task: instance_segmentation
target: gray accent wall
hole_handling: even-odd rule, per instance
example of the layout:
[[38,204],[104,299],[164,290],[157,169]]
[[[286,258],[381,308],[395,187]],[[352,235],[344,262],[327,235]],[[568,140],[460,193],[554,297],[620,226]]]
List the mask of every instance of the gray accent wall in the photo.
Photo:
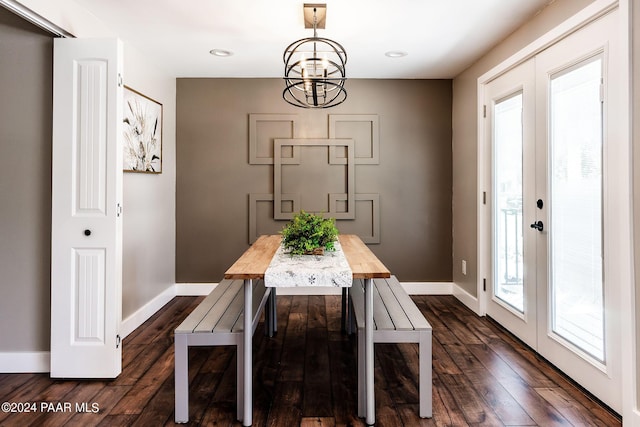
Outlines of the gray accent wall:
[[49,351],[50,299],[51,195],[52,70],[53,37],[0,6],[0,294],[0,353],[6,351]]
[[327,212],[334,217],[341,232],[359,234],[389,269],[403,281],[451,281],[451,196],[452,190],[451,141],[452,85],[451,80],[349,80],[346,86],[349,96],[344,104],[327,110],[307,110],[291,106],[282,100],[282,79],[214,79],[182,78],[177,80],[176,282],[218,282],[224,272],[258,235],[278,233],[292,213],[300,209]]

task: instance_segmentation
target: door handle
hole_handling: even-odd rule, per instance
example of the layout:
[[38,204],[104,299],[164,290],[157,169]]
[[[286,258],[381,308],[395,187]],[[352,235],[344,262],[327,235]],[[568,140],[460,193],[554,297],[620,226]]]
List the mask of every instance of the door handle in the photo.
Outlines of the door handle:
[[542,221],[538,221],[530,225],[531,228],[536,229],[541,232],[543,231],[544,227],[543,223]]

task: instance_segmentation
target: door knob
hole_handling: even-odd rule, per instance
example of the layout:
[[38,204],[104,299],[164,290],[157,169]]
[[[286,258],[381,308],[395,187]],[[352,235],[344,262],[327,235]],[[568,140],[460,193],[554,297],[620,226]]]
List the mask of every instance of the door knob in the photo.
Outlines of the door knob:
[[542,221],[538,221],[530,225],[531,228],[536,229],[539,231],[543,231],[544,228],[543,223]]
[[84,230],[84,235],[86,236],[90,236],[91,234],[91,230],[87,229]]

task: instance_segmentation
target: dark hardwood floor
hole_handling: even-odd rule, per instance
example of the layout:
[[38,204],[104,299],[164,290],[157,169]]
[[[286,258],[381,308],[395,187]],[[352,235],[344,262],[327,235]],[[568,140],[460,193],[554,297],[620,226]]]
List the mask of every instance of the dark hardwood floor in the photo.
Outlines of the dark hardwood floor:
[[[451,296],[412,296],[433,327],[433,419],[418,418],[417,373],[418,369],[417,346],[413,344],[377,344],[375,376],[377,426],[569,426],[620,426],[621,422],[519,342],[487,319],[479,318]],[[340,299],[336,296],[278,296],[278,335],[270,339],[263,336],[260,326],[254,338],[254,426],[364,426],[356,414],[356,383],[355,340],[340,333]],[[114,381],[53,381],[45,374],[0,374],[0,402],[34,403],[38,406],[35,413],[0,413],[0,426],[161,426],[174,424],[173,330],[200,301],[202,297],[177,297],[124,340],[123,373]],[[190,378],[190,425],[225,426],[239,425],[235,420],[235,349],[231,347],[193,348],[189,356]],[[78,413],[75,406],[84,404],[89,411],[99,408],[97,412]],[[64,403],[71,404],[70,411],[65,410]],[[58,412],[44,412],[49,409],[62,409]],[[43,407],[42,402],[54,403]]]

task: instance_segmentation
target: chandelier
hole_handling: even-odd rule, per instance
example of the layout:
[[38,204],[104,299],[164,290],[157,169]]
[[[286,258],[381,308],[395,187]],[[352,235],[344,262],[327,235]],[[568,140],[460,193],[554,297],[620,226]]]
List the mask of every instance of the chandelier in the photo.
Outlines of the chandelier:
[[[286,87],[283,92],[283,97],[285,101],[294,106],[305,108],[329,108],[340,104],[345,101],[347,94],[344,85],[346,79],[345,66],[347,59],[346,51],[338,42],[317,36],[317,28],[324,28],[326,12],[326,5],[318,4],[304,4],[305,28],[313,28],[313,37],[303,38],[292,43],[284,51],[283,59],[285,64],[284,79]],[[313,14],[312,22],[309,22],[311,10]],[[320,20],[317,14],[321,15]]]

